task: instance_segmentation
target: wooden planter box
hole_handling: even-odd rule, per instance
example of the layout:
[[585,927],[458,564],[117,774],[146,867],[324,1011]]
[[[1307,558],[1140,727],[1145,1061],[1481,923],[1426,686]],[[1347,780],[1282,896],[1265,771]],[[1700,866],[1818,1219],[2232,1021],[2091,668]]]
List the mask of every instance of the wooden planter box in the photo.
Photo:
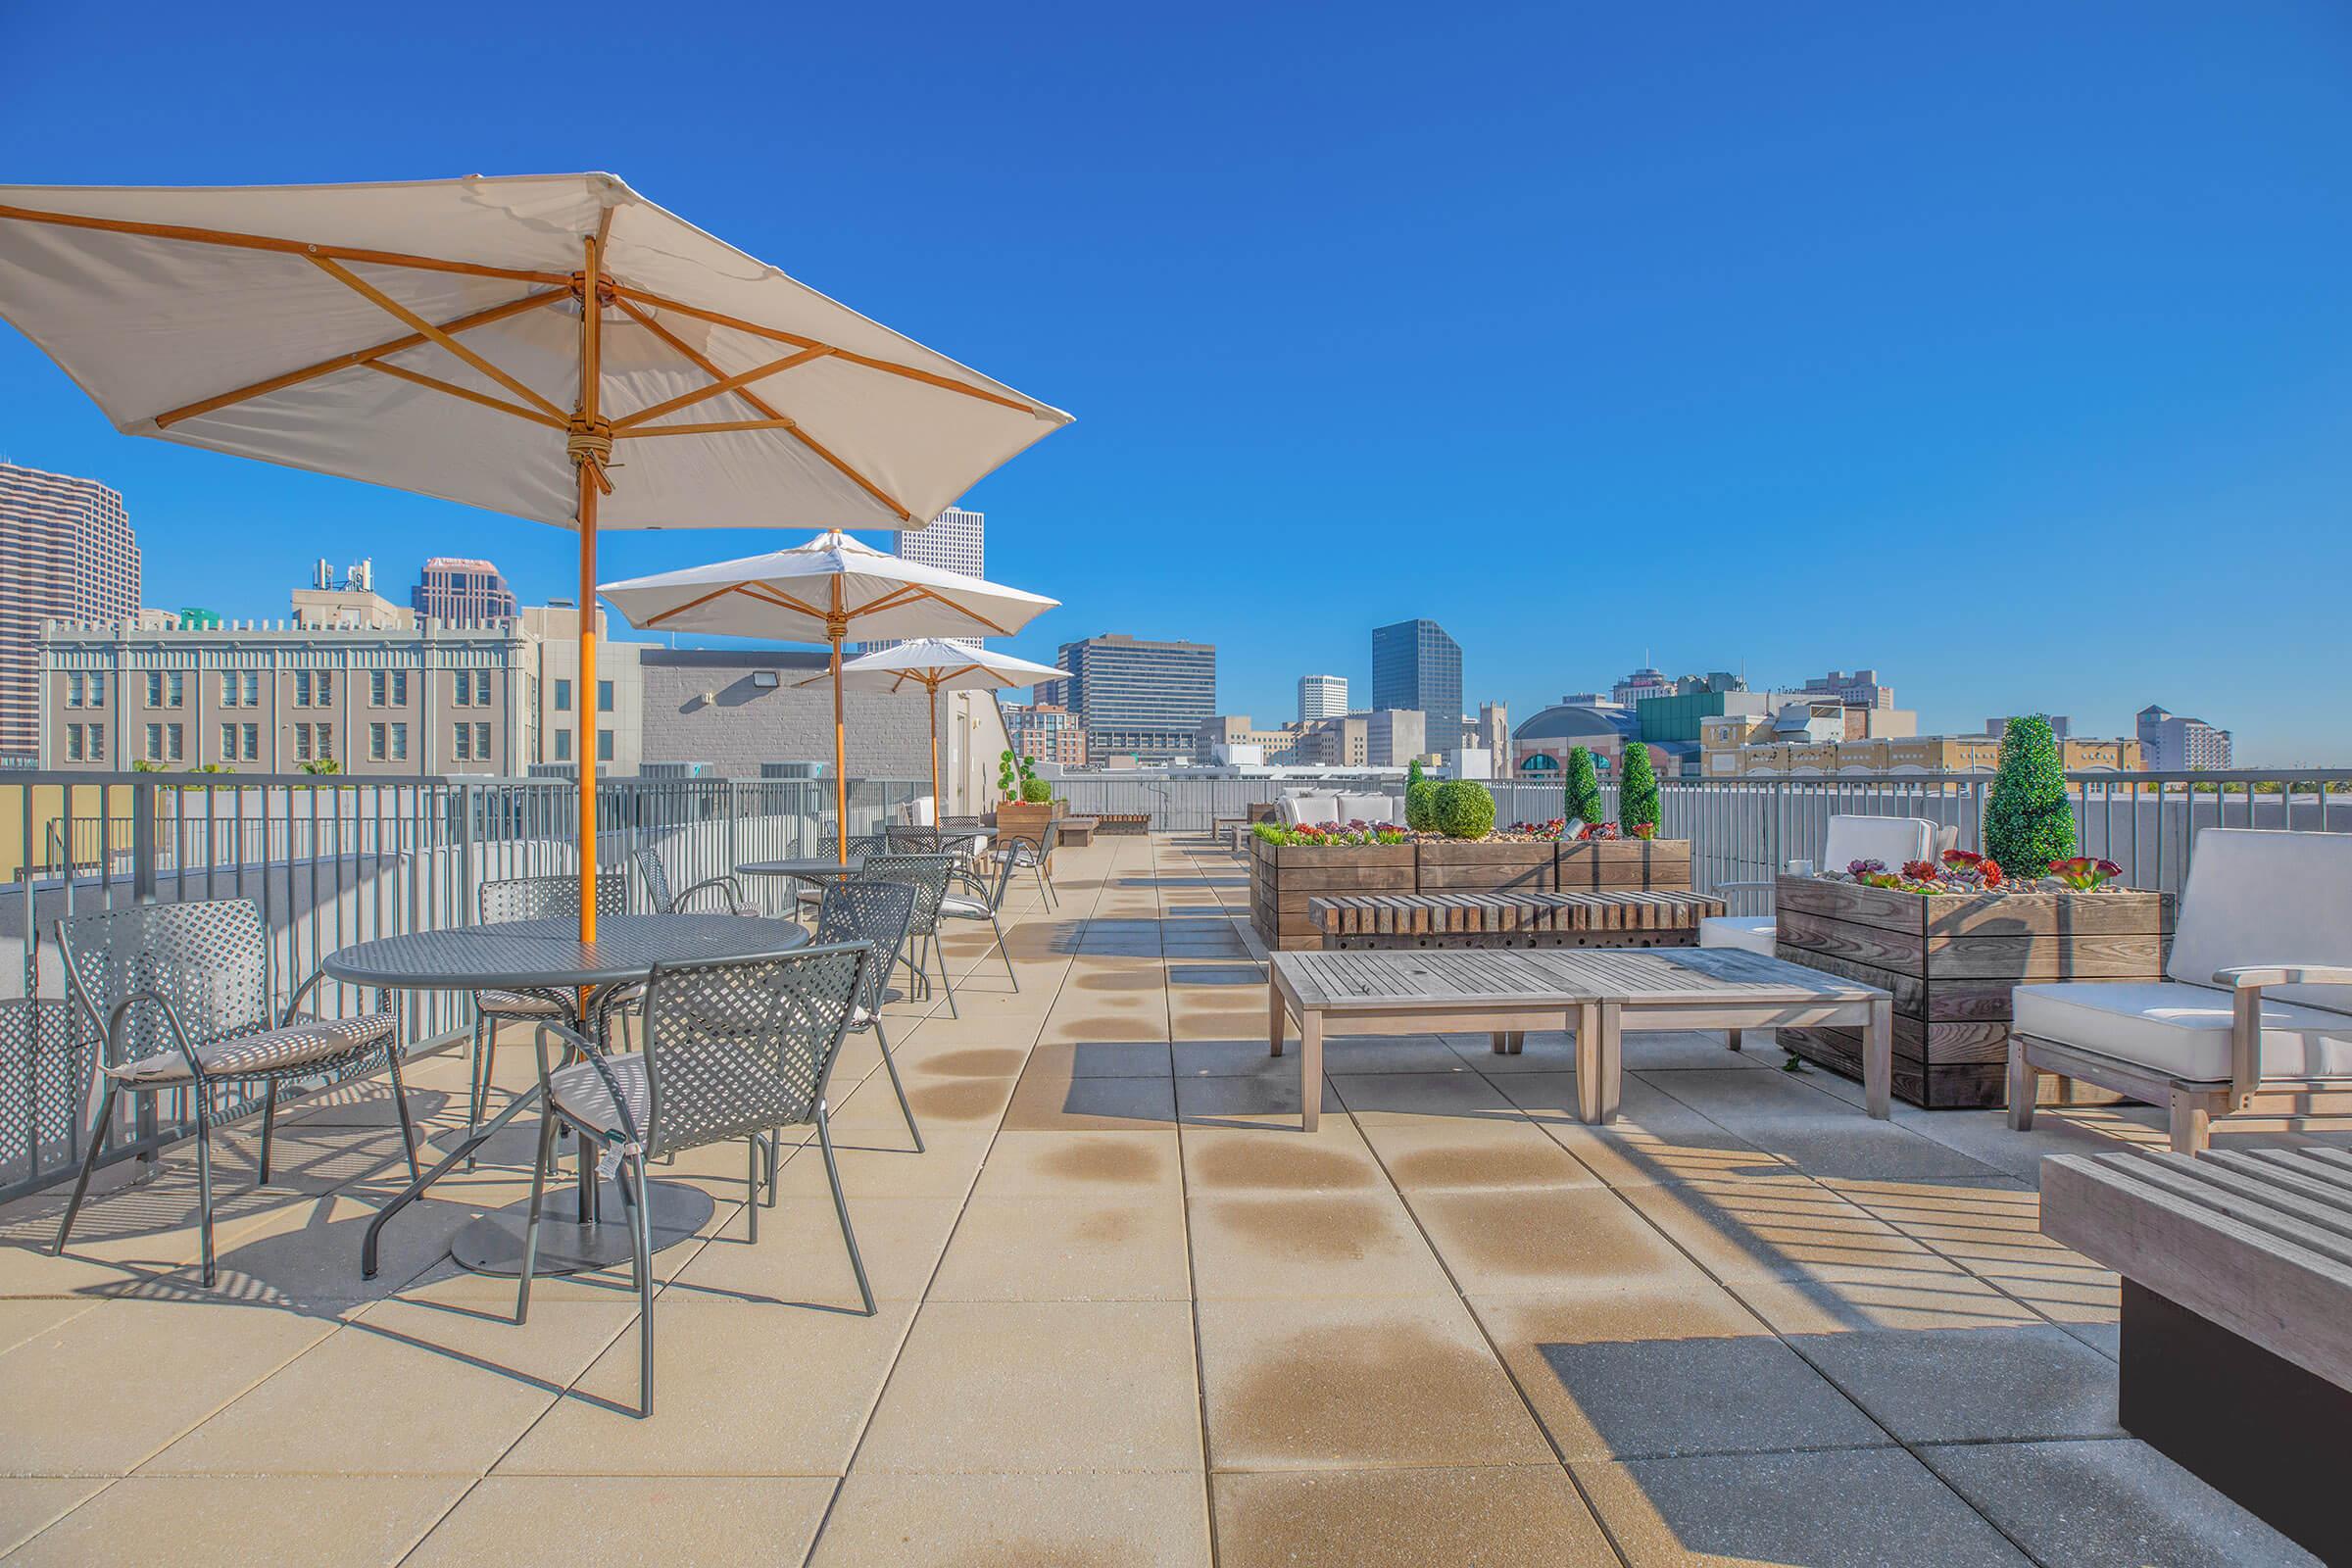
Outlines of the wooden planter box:
[[1563,841],[1554,843],[1556,887],[1565,892],[1628,889],[1690,890],[1691,886],[1691,857],[1690,840],[1624,839],[1593,841]]
[[[2006,1103],[2005,1065],[2014,985],[2056,980],[2151,980],[2161,978],[2175,914],[2173,896],[2146,892],[1925,896],[1844,882],[1783,875],[1776,885],[1777,955],[1785,959],[1887,989],[1894,996],[1892,1093],[1909,1103],[1931,1108],[1998,1106]],[[1800,1056],[1851,1078],[1859,1078],[1860,1030],[1849,1028],[1780,1029],[1777,1039]],[[2040,1102],[2110,1103],[2119,1097],[2043,1074]]]
[[1483,893],[1554,891],[1556,881],[1552,841],[1521,842],[1516,841],[1421,843],[1415,846],[1418,893]]
[[[1066,803],[1057,800],[1051,803],[1001,802],[996,812],[996,826],[1000,832],[1034,837],[1051,821],[1066,813]],[[1047,862],[1047,871],[1051,876],[1053,860],[1050,854]]]
[[1323,937],[1308,916],[1308,901],[1326,894],[1409,893],[1416,891],[1415,845],[1334,847],[1277,846],[1253,836],[1249,841],[1250,851],[1252,925],[1267,948],[1274,951],[1320,950]]

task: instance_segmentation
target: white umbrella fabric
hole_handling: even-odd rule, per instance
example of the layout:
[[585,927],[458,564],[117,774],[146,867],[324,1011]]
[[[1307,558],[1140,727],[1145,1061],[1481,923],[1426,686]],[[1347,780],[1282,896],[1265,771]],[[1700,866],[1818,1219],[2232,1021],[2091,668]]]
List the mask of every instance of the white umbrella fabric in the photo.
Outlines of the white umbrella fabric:
[[[329,186],[173,188],[0,187],[0,314],[50,354],[121,430],[444,498],[579,530],[582,606],[595,583],[595,538],[600,527],[918,527],[1068,416],[881,325],[669,214],[607,173]],[[582,934],[594,929],[594,747],[580,747]],[[594,616],[580,615],[578,682],[595,691]]]
[[[1068,671],[956,640],[930,638],[911,641],[852,660],[841,665],[840,678],[847,689],[900,693],[920,689],[926,696],[930,719],[931,779],[935,820],[945,809],[940,786],[938,698],[941,691],[1004,690],[1066,679]],[[806,687],[825,678],[821,676],[797,683]]]
[[1012,634],[1058,601],[891,555],[835,530],[795,548],[603,585],[597,592],[639,629],[828,643],[832,654],[826,678],[833,682],[837,839],[846,864],[848,837],[846,728],[843,708],[843,644],[851,635],[872,640]]

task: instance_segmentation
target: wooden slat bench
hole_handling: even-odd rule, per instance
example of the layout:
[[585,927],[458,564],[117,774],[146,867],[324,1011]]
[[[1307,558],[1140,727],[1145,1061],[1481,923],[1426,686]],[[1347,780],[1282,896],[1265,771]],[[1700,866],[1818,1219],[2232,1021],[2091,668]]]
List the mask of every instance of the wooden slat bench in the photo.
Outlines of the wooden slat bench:
[[1309,900],[1308,914],[1328,950],[1461,947],[1695,947],[1699,920],[1725,913],[1721,899],[1690,892],[1622,889],[1564,893],[1543,892],[1325,896]]
[[2051,1156],[2041,1166],[2041,1224],[2043,1233],[2123,1275],[2119,1419],[2123,1426],[2328,1562],[2352,1562],[2352,1509],[2343,1493],[2344,1457],[2352,1451],[2352,1152],[2314,1148]]
[[1092,837],[1102,824],[1101,819],[1091,816],[1066,816],[1056,820],[1057,839],[1060,843],[1080,847],[1091,845]]

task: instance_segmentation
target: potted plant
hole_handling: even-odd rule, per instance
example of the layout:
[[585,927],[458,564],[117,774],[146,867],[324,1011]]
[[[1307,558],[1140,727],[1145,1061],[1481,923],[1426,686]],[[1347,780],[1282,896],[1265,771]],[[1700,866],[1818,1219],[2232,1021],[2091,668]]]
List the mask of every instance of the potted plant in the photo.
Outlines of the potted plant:
[[1588,747],[1578,746],[1571,749],[1565,775],[1565,815],[1569,820],[1592,823],[1601,821],[1605,815],[1593,756]]
[[1984,838],[1985,852],[2013,876],[2038,877],[2054,862],[2072,858],[2076,851],[2077,830],[2073,809],[2067,799],[2062,759],[2052,726],[2043,714],[2011,717],[2003,736],[1997,768],[1985,811]]
[[1437,786],[1425,777],[1420,760],[1415,759],[1409,762],[1404,797],[1405,826],[1417,832],[1435,831],[1434,802]]
[[1636,740],[1626,751],[1620,785],[1620,821],[1624,830],[1634,838],[1647,840],[1655,837],[1660,808],[1658,783],[1647,745]]

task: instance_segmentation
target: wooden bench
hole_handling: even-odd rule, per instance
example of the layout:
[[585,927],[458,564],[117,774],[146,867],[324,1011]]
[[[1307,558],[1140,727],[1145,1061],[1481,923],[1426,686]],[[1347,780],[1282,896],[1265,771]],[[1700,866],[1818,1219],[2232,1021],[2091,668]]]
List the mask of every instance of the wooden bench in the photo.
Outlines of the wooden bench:
[[1559,893],[1337,895],[1310,899],[1307,915],[1329,950],[1461,947],[1695,947],[1699,920],[1723,914],[1722,900],[1693,892],[1624,890]]
[[1151,819],[1149,813],[1099,813],[1100,833],[1111,836],[1140,836],[1149,833]]
[[2044,1234],[2122,1274],[2121,1425],[2326,1561],[2352,1562],[2352,1509],[2342,1492],[2345,1454],[2352,1453],[2352,1152],[2317,1148],[2051,1156],[2041,1164],[2041,1226]]
[[1089,846],[1095,833],[1102,824],[1101,819],[1093,816],[1065,816],[1055,821],[1058,843],[1081,847]]

